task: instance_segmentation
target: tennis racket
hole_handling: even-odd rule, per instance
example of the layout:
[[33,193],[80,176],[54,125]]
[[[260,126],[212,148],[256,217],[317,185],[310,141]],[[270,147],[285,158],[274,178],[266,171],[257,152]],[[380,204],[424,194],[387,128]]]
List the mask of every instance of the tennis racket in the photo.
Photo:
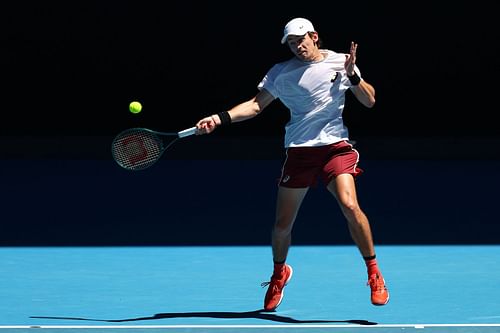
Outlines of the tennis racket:
[[173,145],[179,139],[196,133],[196,127],[192,127],[181,131],[169,133],[155,131],[145,128],[133,128],[122,131],[113,139],[111,148],[113,157],[119,166],[125,169],[134,171],[148,168],[157,162],[161,157],[166,149]]

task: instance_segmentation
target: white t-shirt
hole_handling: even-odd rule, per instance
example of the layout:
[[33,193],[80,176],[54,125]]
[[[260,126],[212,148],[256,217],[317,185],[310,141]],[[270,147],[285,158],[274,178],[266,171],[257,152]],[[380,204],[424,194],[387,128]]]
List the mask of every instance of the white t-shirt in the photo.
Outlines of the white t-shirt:
[[[306,62],[294,57],[287,61],[279,63],[273,66],[258,85],[259,90],[266,89],[270,94],[279,99],[290,111],[290,119],[285,128],[285,148],[304,146],[319,146],[331,144],[339,141],[348,139],[348,130],[343,121],[342,115],[345,99],[345,93],[351,86],[344,67],[345,59],[345,54],[326,50],[321,50],[324,56],[323,60],[316,62]],[[355,71],[362,77],[356,66]]]

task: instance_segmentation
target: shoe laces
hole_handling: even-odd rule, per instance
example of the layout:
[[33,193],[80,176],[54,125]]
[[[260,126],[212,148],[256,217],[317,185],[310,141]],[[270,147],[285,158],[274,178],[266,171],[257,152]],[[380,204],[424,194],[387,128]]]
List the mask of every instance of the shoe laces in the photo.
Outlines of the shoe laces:
[[280,292],[280,288],[279,288],[277,283],[273,283],[273,281],[269,281],[261,283],[261,287],[264,288],[268,286],[270,286],[270,287],[269,291],[273,294],[278,294]]
[[273,275],[270,280],[271,281],[262,282],[261,285],[262,288],[269,286],[271,283],[276,290],[278,283],[278,282],[282,277],[274,274]]
[[369,279],[367,283],[371,288],[373,290],[379,291],[379,292],[384,290],[385,289],[385,285],[383,279],[377,274],[373,274]]

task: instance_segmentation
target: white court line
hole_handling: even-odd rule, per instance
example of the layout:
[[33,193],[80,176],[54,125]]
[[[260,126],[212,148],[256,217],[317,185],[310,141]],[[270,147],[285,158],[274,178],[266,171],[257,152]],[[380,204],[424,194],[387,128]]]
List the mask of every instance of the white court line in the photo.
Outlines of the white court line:
[[438,327],[500,327],[500,323],[493,323],[491,324],[382,324],[370,325],[348,324],[338,324],[334,325],[328,324],[293,324],[271,325],[9,325],[0,325],[0,329],[45,329],[115,329],[161,329],[200,328],[217,329],[228,328],[232,329],[239,328],[372,328],[415,328]]

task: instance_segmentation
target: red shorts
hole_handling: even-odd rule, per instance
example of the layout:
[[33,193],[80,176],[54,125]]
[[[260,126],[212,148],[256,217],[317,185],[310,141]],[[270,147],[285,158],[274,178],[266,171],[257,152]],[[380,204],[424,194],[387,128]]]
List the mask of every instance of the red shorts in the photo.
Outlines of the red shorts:
[[359,154],[348,141],[341,141],[336,143],[324,146],[312,147],[292,147],[287,149],[286,153],[286,157],[279,182],[280,186],[291,188],[303,188],[311,186],[316,186],[320,178],[326,186],[332,179],[341,174],[351,174],[355,177],[361,174],[363,170],[358,168]]

